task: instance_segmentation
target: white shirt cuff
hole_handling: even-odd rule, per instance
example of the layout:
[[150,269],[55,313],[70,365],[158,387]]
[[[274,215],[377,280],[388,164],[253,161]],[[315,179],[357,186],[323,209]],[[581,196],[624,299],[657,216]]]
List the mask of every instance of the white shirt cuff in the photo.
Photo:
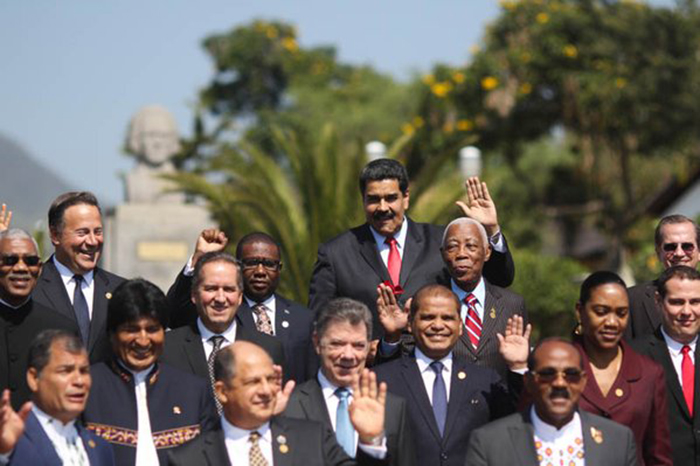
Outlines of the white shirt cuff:
[[497,235],[498,237],[496,242],[492,242],[491,239],[493,238],[489,238],[489,242],[493,250],[494,250],[500,253],[505,253],[507,250],[503,237],[502,233],[499,232]]
[[194,267],[192,263],[193,261],[193,255],[191,255],[183,271],[183,275],[190,277],[193,276],[194,272]]
[[376,459],[384,459],[387,455],[386,437],[385,435],[382,441],[382,445],[379,446],[365,445],[361,443],[358,443],[358,447],[369,456]]

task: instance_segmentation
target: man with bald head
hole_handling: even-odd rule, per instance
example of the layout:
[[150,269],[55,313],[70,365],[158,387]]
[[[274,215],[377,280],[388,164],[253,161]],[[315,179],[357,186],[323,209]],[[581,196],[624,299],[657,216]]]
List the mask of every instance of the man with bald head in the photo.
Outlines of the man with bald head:
[[386,385],[377,387],[375,376],[368,371],[364,373],[361,382],[356,381],[355,387],[357,395],[350,407],[350,419],[359,434],[360,446],[357,462],[349,457],[338,444],[332,432],[318,422],[274,416],[281,408],[277,405],[281,382],[279,372],[275,370],[268,354],[261,348],[250,342],[237,342],[219,351],[215,361],[215,392],[224,409],[220,429],[204,434],[193,441],[171,452],[169,456],[169,465],[204,465],[247,464],[253,466],[271,466],[275,465],[308,466],[371,464],[385,464],[386,451],[385,441],[383,437]]

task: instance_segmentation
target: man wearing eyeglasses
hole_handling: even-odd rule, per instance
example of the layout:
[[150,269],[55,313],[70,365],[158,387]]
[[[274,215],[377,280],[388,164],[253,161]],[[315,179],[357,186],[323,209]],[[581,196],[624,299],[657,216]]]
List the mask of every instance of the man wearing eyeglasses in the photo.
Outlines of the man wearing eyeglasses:
[[77,332],[77,327],[73,322],[54,311],[34,301],[31,296],[42,268],[35,240],[25,231],[18,229],[9,229],[0,232],[0,390],[9,389],[11,402],[14,409],[18,410],[31,396],[26,377],[28,354],[30,344],[35,335],[46,329],[59,329]]
[[469,440],[465,465],[472,466],[496,466],[516,464],[531,466],[562,464],[573,466],[633,466],[637,464],[635,442],[631,429],[604,418],[577,409],[577,403],[586,383],[586,378],[580,354],[572,344],[562,339],[552,338],[543,340],[539,343],[528,358],[529,371],[525,376],[525,389],[533,401],[531,406],[524,411],[501,419],[473,431]]
[[[659,260],[665,270],[673,266],[680,265],[696,268],[700,258],[700,253],[698,246],[700,235],[700,229],[694,221],[686,216],[674,214],[661,219],[655,230],[655,249]],[[654,282],[650,281],[629,288],[629,321],[624,337],[629,341],[646,335],[653,334],[662,322],[661,317],[661,311],[657,304],[655,295],[657,290]]]

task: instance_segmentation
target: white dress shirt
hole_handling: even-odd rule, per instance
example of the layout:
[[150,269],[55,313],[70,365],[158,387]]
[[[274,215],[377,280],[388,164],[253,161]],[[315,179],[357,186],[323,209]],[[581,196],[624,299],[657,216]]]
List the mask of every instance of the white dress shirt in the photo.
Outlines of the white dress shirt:
[[[76,283],[74,277],[75,274],[68,268],[57,260],[56,256],[54,254],[53,261],[57,270],[60,275],[68,295],[71,304],[73,304],[74,294]],[[82,291],[87,303],[90,319],[92,319],[93,311],[93,303],[95,286],[94,283],[94,272],[92,270],[82,275],[83,278],[81,286]]]
[[[388,269],[388,261],[390,250],[390,246],[385,243],[386,237],[377,232],[374,228],[370,226],[370,230],[375,240],[377,247],[377,249],[384,264]],[[397,247],[400,257],[403,258],[408,226],[408,219],[405,218],[398,232],[394,237],[397,243]]]
[[49,438],[64,466],[89,466],[89,459],[82,440],[77,431],[74,421],[64,424],[60,421],[48,415],[34,405],[32,411],[39,421],[41,426]]
[[122,365],[126,369],[133,375],[134,379],[136,403],[137,407],[137,422],[138,438],[137,442],[135,466],[150,466],[159,464],[157,452],[153,439],[148,406],[147,393],[147,386],[148,376],[153,369],[153,365],[145,370],[139,372],[135,372]]
[[[277,332],[275,332],[276,301],[275,296],[273,293],[269,298],[260,303],[264,305],[267,309],[267,314],[270,319],[273,335]],[[259,303],[250,299],[245,295],[244,298],[249,307],[253,311],[255,305]],[[257,326],[258,318],[256,313],[252,311],[253,318]]]
[[[682,349],[685,344],[676,341],[667,334],[662,325],[661,330],[669,352],[680,386],[683,387],[682,374],[682,362],[683,356],[681,352]],[[698,335],[692,341],[686,345],[690,347],[689,355],[694,365],[695,363],[695,351],[698,340]]]
[[221,345],[220,350],[235,342],[236,334],[236,322],[235,318],[226,330],[220,334],[211,332],[203,323],[199,317],[197,320],[197,324],[201,337],[207,361],[213,349],[213,342],[208,340],[213,336],[220,335],[224,337],[224,339]]
[[[475,305],[476,311],[482,323],[483,323],[484,319],[485,289],[485,283],[482,276],[472,292],[477,301]],[[468,308],[464,301],[464,300],[469,293],[460,288],[452,278],[451,281],[451,289],[456,294],[459,299],[461,304],[460,313],[462,323],[465,323],[467,318]]]
[[[415,350],[415,358],[429,400],[432,406],[433,387],[436,377],[436,372],[429,366],[434,360],[429,358],[416,347]],[[446,399],[449,403],[451,381],[452,365],[453,362],[452,351],[446,356],[439,360],[443,365],[442,375],[446,390]]]
[[275,463],[273,462],[272,443],[272,436],[269,421],[258,428],[253,430],[242,429],[233,425],[223,416],[221,419],[223,431],[225,438],[225,444],[230,462],[230,464],[238,466],[250,466],[249,457],[250,445],[249,438],[251,433],[257,431],[260,435],[258,443],[263,456],[271,466]]
[[582,426],[579,414],[575,411],[572,420],[560,429],[546,423],[539,418],[533,405],[530,412],[534,431],[534,440],[539,464],[543,466],[551,464],[573,466],[585,466],[585,461]]

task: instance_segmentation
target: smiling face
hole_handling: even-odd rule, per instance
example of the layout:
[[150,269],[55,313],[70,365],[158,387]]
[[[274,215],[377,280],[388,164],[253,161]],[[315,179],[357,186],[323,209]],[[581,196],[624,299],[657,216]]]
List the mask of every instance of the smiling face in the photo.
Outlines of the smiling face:
[[693,280],[677,277],[673,277],[665,283],[666,295],[662,300],[657,294],[657,299],[660,303],[662,312],[662,320],[663,328],[670,337],[682,344],[689,344],[700,331],[700,280]]
[[426,356],[434,360],[442,359],[450,352],[462,334],[462,327],[458,304],[455,300],[446,296],[434,295],[421,298],[417,311],[409,323],[409,327],[415,339],[416,345]]
[[583,305],[577,303],[577,315],[581,324],[583,337],[585,342],[597,348],[606,349],[616,348],[628,323],[629,313],[629,301],[627,291],[621,284],[606,283],[592,289],[588,301]]
[[96,206],[85,204],[79,204],[68,207],[63,214],[63,225],[60,231],[51,229],[51,241],[55,248],[56,257],[60,263],[69,268],[73,273],[82,275],[92,270],[96,267],[100,257],[103,244],[103,226],[100,212]]
[[200,273],[201,279],[198,287],[192,290],[192,301],[196,305],[198,314],[206,328],[215,333],[223,333],[231,324],[241,303],[243,294],[238,284],[237,269],[234,264],[224,261],[212,261],[203,266]]
[[[41,266],[36,249],[32,241],[26,238],[5,238],[0,241],[0,298],[11,305],[17,306],[25,302],[29,297],[37,282],[38,277],[41,270]],[[9,264],[17,259],[14,265]],[[27,262],[34,264],[30,266]]]
[[458,223],[451,225],[446,234],[444,244],[441,250],[443,259],[451,276],[460,288],[466,291],[471,291],[478,283],[481,277],[484,264],[490,257],[491,249],[485,242],[478,226],[472,223]]
[[263,242],[252,242],[242,245],[240,259],[242,264],[244,287],[245,294],[254,301],[261,302],[270,297],[275,291],[279,283],[281,266],[280,259],[280,254],[276,245]]
[[404,220],[405,212],[409,206],[409,196],[408,189],[405,193],[400,190],[399,181],[395,179],[385,179],[377,181],[370,181],[367,183],[363,197],[363,205],[367,222],[380,234],[386,237],[396,234],[399,230]]
[[656,246],[656,251],[659,258],[665,269],[678,265],[685,265],[695,269],[700,259],[700,252],[698,248],[695,226],[689,222],[681,222],[679,223],[670,223],[663,226],[661,232],[662,242]]
[[324,375],[330,382],[339,387],[349,387],[352,383],[353,379],[358,376],[364,368],[369,351],[369,342],[367,338],[367,329],[364,323],[353,325],[346,321],[338,321],[329,323],[320,339],[315,333],[313,339],[314,345],[321,362],[321,369]]
[[145,370],[155,363],[162,353],[165,336],[164,327],[156,320],[149,317],[142,318],[119,325],[112,337],[112,345],[114,353],[127,368],[136,372]]

